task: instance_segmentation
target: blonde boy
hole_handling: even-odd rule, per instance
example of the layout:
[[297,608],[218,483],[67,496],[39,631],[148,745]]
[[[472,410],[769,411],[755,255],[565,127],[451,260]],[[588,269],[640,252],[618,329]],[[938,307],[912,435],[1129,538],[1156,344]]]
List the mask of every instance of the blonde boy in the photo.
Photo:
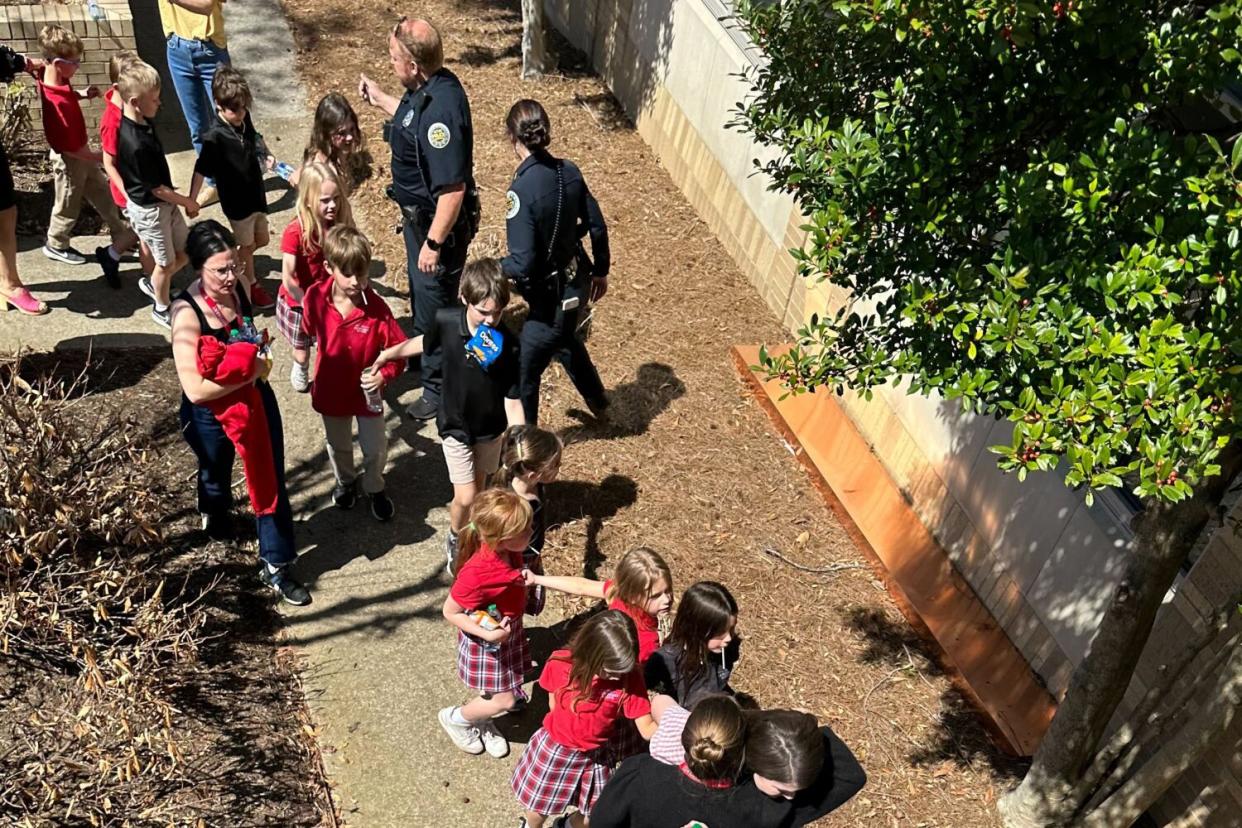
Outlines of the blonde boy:
[[156,114],[160,105],[160,80],[157,71],[145,62],[135,60],[122,69],[117,86],[124,104],[124,110],[117,136],[117,165],[128,200],[126,211],[138,236],[150,251],[154,265],[151,277],[140,280],[140,286],[153,300],[152,319],[165,328],[171,328],[169,313],[171,277],[186,264],[185,246],[188,228],[177,207],[183,208],[187,217],[194,218],[200,209],[197,202],[175,191],[162,146],[148,120]]
[[133,246],[134,238],[111,199],[106,178],[100,167],[101,155],[90,149],[80,100],[97,98],[101,92],[93,85],[80,93],[72,88],[71,80],[81,63],[83,44],[77,35],[56,25],[47,25],[40,32],[40,46],[46,62],[42,78],[36,81],[41,99],[42,120],[53,169],[55,198],[43,252],[48,258],[68,264],[78,265],[86,263],[86,258],[71,247],[72,229],[79,215],[83,197],[91,204],[108,225],[112,240],[111,250],[107,247],[96,248],[95,255],[109,283],[114,283],[119,255]]

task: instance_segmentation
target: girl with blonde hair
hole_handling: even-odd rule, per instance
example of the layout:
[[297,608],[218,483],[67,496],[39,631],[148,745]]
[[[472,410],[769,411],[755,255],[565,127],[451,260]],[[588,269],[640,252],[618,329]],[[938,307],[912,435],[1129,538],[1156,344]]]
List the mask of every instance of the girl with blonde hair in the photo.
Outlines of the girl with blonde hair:
[[330,166],[313,161],[304,167],[299,181],[295,218],[284,230],[281,240],[282,264],[281,286],[278,294],[276,310],[277,327],[293,348],[293,363],[289,380],[297,392],[306,392],[310,387],[309,362],[312,339],[303,328],[301,303],[306,291],[314,284],[329,278],[322,245],[328,231],[335,226],[354,226],[351,209],[340,179]]

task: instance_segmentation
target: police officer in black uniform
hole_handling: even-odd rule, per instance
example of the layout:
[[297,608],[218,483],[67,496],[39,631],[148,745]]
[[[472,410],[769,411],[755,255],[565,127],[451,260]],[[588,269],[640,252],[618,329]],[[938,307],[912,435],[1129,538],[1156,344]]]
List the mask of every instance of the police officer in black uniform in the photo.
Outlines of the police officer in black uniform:
[[[385,135],[391,147],[393,184],[389,193],[400,205],[416,337],[426,332],[434,323],[437,310],[455,304],[468,246],[478,226],[479,202],[473,178],[473,134],[469,102],[458,78],[443,66],[443,50],[439,34],[427,21],[401,19],[388,39],[392,69],[407,91],[399,99],[382,91],[366,74],[360,77],[359,92],[364,100],[393,116]],[[421,358],[422,397],[406,411],[414,418],[424,420],[435,418],[440,398],[440,352],[425,353]]]
[[[541,376],[554,356],[559,359],[594,416],[602,418],[609,403],[602,382],[577,329],[588,304],[603,297],[607,290],[610,256],[607,228],[599,207],[575,163],[552,156],[546,149],[552,135],[547,113],[536,100],[521,100],[512,107],[506,119],[507,134],[520,161],[507,198],[506,220],[509,255],[502,260],[503,271],[516,284],[531,308],[521,334],[521,397],[528,424],[537,423]],[[580,240],[589,233],[593,264]]]

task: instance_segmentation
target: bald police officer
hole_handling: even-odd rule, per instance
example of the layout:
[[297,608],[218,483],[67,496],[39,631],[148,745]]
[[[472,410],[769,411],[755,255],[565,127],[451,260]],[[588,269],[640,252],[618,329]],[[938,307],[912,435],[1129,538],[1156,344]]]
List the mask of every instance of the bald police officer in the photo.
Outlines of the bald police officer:
[[[406,90],[399,99],[384,92],[370,77],[360,75],[359,92],[363,99],[392,116],[389,139],[392,154],[393,196],[401,208],[415,335],[422,335],[433,326],[437,310],[456,303],[461,273],[467,256],[467,247],[477,229],[479,201],[473,178],[473,132],[469,105],[464,89],[455,75],[443,66],[443,49],[439,33],[427,21],[402,19],[389,36],[389,55],[394,73]],[[440,398],[440,354],[438,350],[421,356],[422,397],[406,411],[418,420],[435,418]]]
[[[520,162],[507,197],[506,220],[509,255],[501,261],[506,276],[515,281],[531,309],[520,336],[520,393],[528,424],[537,422],[541,377],[553,357],[558,358],[591,411],[598,419],[604,416],[608,401],[601,379],[576,328],[590,301],[601,299],[607,291],[610,256],[607,228],[599,207],[575,164],[547,152],[552,133],[545,109],[535,100],[521,100],[512,107],[506,119],[506,131]],[[594,263],[588,257],[580,240],[589,233]]]

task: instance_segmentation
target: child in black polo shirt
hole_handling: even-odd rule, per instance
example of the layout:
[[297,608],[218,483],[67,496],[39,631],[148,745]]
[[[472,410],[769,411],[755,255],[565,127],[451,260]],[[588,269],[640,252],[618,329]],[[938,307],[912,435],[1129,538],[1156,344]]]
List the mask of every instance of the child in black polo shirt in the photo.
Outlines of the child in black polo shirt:
[[426,333],[382,351],[375,364],[375,369],[389,361],[411,357],[438,346],[443,351],[442,395],[436,420],[455,497],[450,504],[450,532],[445,542],[450,574],[456,554],[456,537],[466,522],[470,506],[488,476],[498,469],[503,435],[509,426],[526,424],[519,393],[519,354],[518,337],[501,324],[500,317],[510,298],[509,284],[503,275],[497,258],[472,261],[463,270],[458,296],[465,306],[439,309],[434,324]]
[[161,143],[149,121],[160,108],[161,81],[158,73],[151,65],[136,59],[121,70],[117,86],[124,104],[123,118],[118,129],[116,165],[125,187],[127,198],[126,214],[139,238],[150,250],[155,265],[150,278],[140,278],[139,287],[155,302],[151,314],[154,321],[167,329],[172,327],[169,312],[171,277],[187,263],[185,247],[188,230],[178,206],[192,219],[197,215],[199,207],[196,201],[178,193],[172,187],[171,176]]
[[197,160],[189,197],[196,199],[205,179],[215,180],[221,207],[230,224],[238,245],[238,253],[242,269],[240,281],[246,290],[253,309],[268,309],[275,306],[275,300],[259,283],[255,272],[254,253],[270,242],[263,168],[275,165],[251,119],[252,93],[243,74],[229,65],[218,66],[212,81],[212,90],[217,116],[201,137],[201,151]]

